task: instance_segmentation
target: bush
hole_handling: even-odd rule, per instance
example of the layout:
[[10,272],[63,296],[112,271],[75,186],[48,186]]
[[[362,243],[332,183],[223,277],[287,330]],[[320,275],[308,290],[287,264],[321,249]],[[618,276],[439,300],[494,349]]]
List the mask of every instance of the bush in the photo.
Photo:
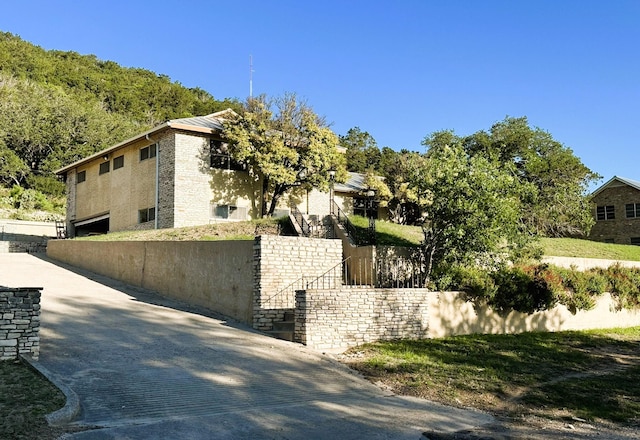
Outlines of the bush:
[[600,269],[595,272],[607,278],[610,293],[617,302],[617,310],[626,309],[636,309],[640,308],[640,268],[626,268],[617,263],[604,270]]

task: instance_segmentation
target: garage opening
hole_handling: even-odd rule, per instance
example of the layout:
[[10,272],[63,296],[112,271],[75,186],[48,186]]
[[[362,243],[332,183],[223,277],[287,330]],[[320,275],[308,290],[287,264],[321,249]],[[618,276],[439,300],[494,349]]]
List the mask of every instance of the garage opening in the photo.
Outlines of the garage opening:
[[75,236],[80,237],[94,235],[99,235],[108,233],[109,229],[109,213],[101,216],[76,222],[74,222]]

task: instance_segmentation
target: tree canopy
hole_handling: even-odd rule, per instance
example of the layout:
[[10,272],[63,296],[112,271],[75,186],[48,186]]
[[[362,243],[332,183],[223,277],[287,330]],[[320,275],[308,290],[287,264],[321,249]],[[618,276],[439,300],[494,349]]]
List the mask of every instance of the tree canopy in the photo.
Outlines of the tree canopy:
[[531,128],[526,117],[516,118],[508,117],[492,126],[489,132],[480,131],[468,136],[460,138],[451,132],[438,132],[431,135],[426,143],[431,150],[455,143],[461,143],[466,153],[473,157],[479,156],[496,160],[504,169],[512,169],[520,184],[530,184],[533,188],[524,202],[521,212],[522,219],[536,234],[553,237],[586,235],[593,224],[587,193],[589,185],[602,177],[585,166],[572,150],[554,139],[548,132],[538,128]]
[[295,187],[327,189],[330,181],[329,170],[336,170],[336,181],[344,181],[346,174],[344,158],[338,150],[338,137],[329,129],[324,121],[305,102],[298,99],[295,94],[287,94],[271,100],[264,95],[248,99],[237,117],[225,121],[223,136],[228,141],[231,156],[247,165],[249,173],[262,183],[263,216],[272,215],[281,197],[289,190]]
[[64,187],[54,176],[53,171],[80,158],[112,145],[152,126],[170,119],[207,114],[230,107],[240,109],[240,103],[234,99],[215,100],[210,94],[199,88],[189,89],[163,75],[158,75],[148,70],[122,67],[111,61],[102,61],[91,55],[80,55],[74,52],[46,51],[11,34],[0,32],[0,185],[17,185],[59,195]]
[[426,278],[430,277],[432,271],[446,265],[460,265],[471,264],[489,267],[515,260],[532,239],[520,221],[521,201],[526,195],[527,187],[518,184],[517,178],[510,168],[501,164],[496,160],[479,155],[471,156],[467,154],[461,143],[457,142],[431,150],[425,155],[414,158],[410,183],[417,194],[418,202],[423,213],[424,253],[426,261]]

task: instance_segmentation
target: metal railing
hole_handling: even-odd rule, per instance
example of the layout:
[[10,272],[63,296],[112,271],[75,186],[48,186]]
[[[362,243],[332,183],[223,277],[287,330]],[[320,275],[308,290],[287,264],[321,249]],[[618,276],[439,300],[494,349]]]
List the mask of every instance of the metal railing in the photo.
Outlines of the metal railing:
[[291,207],[291,213],[293,217],[299,226],[302,233],[304,237],[309,237],[311,233],[311,227],[298,208],[295,205]]
[[365,231],[355,226],[349,219],[346,213],[343,212],[334,200],[332,207],[332,212],[336,217],[338,222],[344,227],[347,234],[357,246],[363,246],[375,244],[375,238],[373,233],[372,235],[370,230]]
[[424,259],[420,256],[383,258],[375,259],[368,257],[354,257],[350,256],[317,277],[302,276],[264,300],[262,304],[267,304],[275,298],[284,295],[294,295],[296,290],[308,289],[321,290],[337,289],[343,286],[358,287],[393,288],[420,288],[425,287],[424,279]]

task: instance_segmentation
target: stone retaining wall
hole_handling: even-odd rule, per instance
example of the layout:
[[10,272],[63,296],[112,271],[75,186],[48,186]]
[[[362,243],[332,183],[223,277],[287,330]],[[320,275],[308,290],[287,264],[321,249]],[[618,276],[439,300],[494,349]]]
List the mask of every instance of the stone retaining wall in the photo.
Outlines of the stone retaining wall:
[[0,360],[16,359],[19,355],[30,354],[32,358],[37,360],[39,353],[40,304],[41,288],[9,288],[0,286]]
[[342,243],[338,240],[325,240],[300,237],[272,236],[267,235],[256,238],[254,246],[254,288],[253,327],[258,330],[271,330],[275,321],[283,321],[285,311],[292,310],[295,306],[295,290],[302,285],[290,286],[295,282],[303,283],[302,277],[310,281],[338,265],[342,262]]
[[297,290],[296,295],[296,307],[294,340],[316,349],[343,349],[369,342],[405,338],[419,339],[427,337],[429,321],[428,298],[430,292],[426,289],[383,289],[352,287],[344,287],[340,289],[328,290]]

